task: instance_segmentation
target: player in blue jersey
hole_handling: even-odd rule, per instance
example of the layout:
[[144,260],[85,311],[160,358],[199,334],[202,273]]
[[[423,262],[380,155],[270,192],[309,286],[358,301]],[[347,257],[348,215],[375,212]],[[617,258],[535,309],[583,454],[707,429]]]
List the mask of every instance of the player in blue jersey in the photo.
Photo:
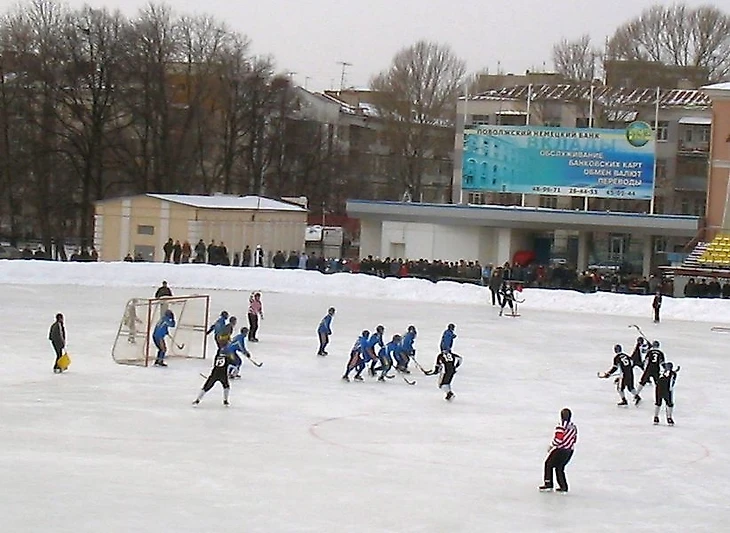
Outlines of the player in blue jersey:
[[326,315],[322,319],[319,324],[317,331],[319,339],[319,348],[317,356],[327,356],[326,348],[329,342],[329,336],[332,335],[331,327],[331,323],[335,313],[335,307],[330,307]]
[[342,377],[342,380],[349,381],[349,374],[353,369],[357,369],[355,380],[362,381],[361,373],[365,366],[363,359],[363,347],[367,342],[370,336],[370,332],[367,330],[363,330],[360,336],[358,337],[353,346],[350,353],[345,373]]
[[250,358],[250,353],[247,349],[245,343],[249,330],[247,327],[242,327],[239,334],[232,338],[225,348],[222,351],[229,356],[228,375],[231,379],[235,379],[240,378],[240,370],[243,362],[241,356],[238,354],[243,354],[245,357]]
[[154,365],[157,366],[166,367],[167,365],[164,361],[167,350],[165,339],[169,334],[169,329],[175,327],[176,325],[173,311],[168,309],[164,313],[163,315],[157,323],[153,331],[153,341],[158,350]]
[[380,381],[384,381],[386,377],[395,377],[388,375],[388,371],[392,368],[394,356],[400,352],[401,346],[400,344],[402,339],[400,335],[397,334],[392,337],[392,340],[379,350],[379,358],[381,366],[381,374],[378,380]]
[[440,352],[446,352],[451,353],[454,341],[457,336],[455,332],[455,325],[451,322],[443,333],[441,339],[439,348]]
[[221,335],[226,327],[228,318],[229,316],[228,312],[224,310],[220,314],[216,321],[210,326],[206,332],[206,335],[213,333],[216,344],[219,351],[225,347],[228,341],[222,338]]
[[399,364],[396,369],[404,373],[410,373],[407,368],[410,357],[415,357],[415,349],[414,344],[417,334],[416,328],[411,324],[402,339]]
[[376,371],[380,370],[380,367],[376,367],[376,363],[380,360],[376,352],[378,345],[381,349],[386,346],[383,340],[384,326],[378,325],[375,332],[371,334],[367,342],[366,350],[364,350],[366,357],[365,363],[370,362],[369,372],[371,377],[375,376]]

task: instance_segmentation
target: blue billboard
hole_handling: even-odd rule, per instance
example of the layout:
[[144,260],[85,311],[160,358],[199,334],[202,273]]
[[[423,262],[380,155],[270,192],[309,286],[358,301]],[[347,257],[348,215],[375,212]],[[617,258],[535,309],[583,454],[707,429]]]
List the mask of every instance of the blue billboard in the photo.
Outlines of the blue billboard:
[[652,199],[655,156],[654,132],[646,122],[634,122],[624,129],[564,128],[524,126],[482,126],[464,131],[464,152],[462,166],[462,190],[475,191],[636,199],[647,200]]

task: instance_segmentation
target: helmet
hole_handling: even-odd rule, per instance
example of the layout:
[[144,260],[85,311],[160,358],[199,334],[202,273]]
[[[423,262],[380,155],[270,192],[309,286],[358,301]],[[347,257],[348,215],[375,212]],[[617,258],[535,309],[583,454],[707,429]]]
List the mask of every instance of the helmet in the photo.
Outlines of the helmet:
[[561,419],[561,421],[565,421],[568,422],[571,420],[572,414],[571,410],[568,408],[563,408],[560,413]]
[[451,323],[449,323],[447,327],[447,329],[452,330],[456,329],[455,328],[455,324]]
[[643,345],[644,343],[644,337],[640,336],[637,338],[637,342],[639,345]]
[[616,344],[614,347],[614,352],[617,354],[622,352],[623,350],[622,346],[620,344]]
[[416,333],[416,329],[415,326],[411,325],[409,325],[407,331],[409,332]]
[[401,337],[399,334],[394,334],[392,338],[392,342],[400,342],[402,338]]
[[240,329],[240,333],[243,335],[246,335],[249,331],[249,329],[245,326]]
[[659,348],[660,346],[660,342],[657,340],[656,340],[652,342],[652,347],[655,348]]
[[382,334],[384,331],[384,326],[380,325],[379,324],[376,328],[376,332]]
[[333,315],[335,314],[335,309],[334,307],[330,307],[328,310],[328,314]]
[[225,319],[227,319],[229,317],[229,313],[227,311],[223,310],[222,312],[221,310],[220,316]]
[[361,334],[361,336],[365,337],[369,337],[370,336],[370,332],[367,330],[363,330]]
[[172,310],[169,309],[165,311],[165,317],[169,318],[173,318],[174,320],[174,314]]
[[663,365],[665,369],[666,370],[671,372],[673,369],[673,363],[668,361],[663,364]]
[[230,324],[236,324],[237,322],[237,317],[233,316],[231,316],[229,320]]

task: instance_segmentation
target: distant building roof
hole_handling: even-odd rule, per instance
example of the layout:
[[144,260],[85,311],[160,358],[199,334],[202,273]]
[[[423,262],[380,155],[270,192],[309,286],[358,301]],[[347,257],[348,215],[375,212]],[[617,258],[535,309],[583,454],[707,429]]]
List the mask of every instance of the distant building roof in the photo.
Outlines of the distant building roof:
[[[478,95],[469,97],[469,101],[491,100],[500,101],[512,100],[517,101],[526,100],[529,92],[533,101],[547,100],[558,101],[589,101],[591,97],[591,87],[586,85],[563,85],[522,85],[487,91]],[[606,105],[655,105],[657,98],[657,88],[638,89],[595,86],[593,92],[593,97],[596,102]],[[661,108],[678,107],[691,107],[710,108],[711,100],[702,90],[692,89],[660,89],[659,94],[659,104]],[[727,90],[730,90],[730,83],[704,87],[703,89],[715,89],[722,85],[727,85]]]
[[248,210],[283,211],[307,212],[307,210],[297,205],[259,196],[213,195],[209,196],[205,195],[161,194],[147,194],[146,196],[173,203],[185,205],[198,208],[209,209]]
[[719,83],[708,85],[701,87],[702,90],[711,90],[726,91],[730,91],[730,82],[722,82],[720,83]]

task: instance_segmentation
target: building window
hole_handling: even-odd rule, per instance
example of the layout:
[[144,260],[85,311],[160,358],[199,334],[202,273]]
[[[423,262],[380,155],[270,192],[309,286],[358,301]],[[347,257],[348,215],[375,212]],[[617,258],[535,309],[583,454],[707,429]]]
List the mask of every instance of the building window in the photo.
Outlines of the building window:
[[689,213],[689,200],[686,198],[682,198],[680,204],[680,211],[682,215],[688,215]]
[[699,217],[704,216],[705,212],[705,200],[703,199],[696,199],[693,203],[693,213],[694,215]]
[[138,225],[137,228],[137,234],[140,235],[154,235],[154,226],[148,225]]
[[485,202],[484,193],[480,192],[469,192],[468,195],[467,202],[470,204],[483,205]]
[[489,115],[471,115],[471,120],[470,124],[475,125],[489,125],[490,121],[489,120]]
[[656,180],[662,180],[666,179],[667,175],[667,159],[656,159]]
[[560,119],[548,119],[543,123],[544,127],[561,127],[561,123]]
[[609,240],[609,261],[623,262],[626,245],[626,240],[625,235],[619,234],[611,234]]
[[587,128],[589,125],[589,118],[583,117],[577,117],[575,121],[575,127],[578,128]]
[[655,237],[654,242],[654,254],[664,252],[668,251],[667,250],[667,239],[663,237]]
[[541,195],[539,198],[539,206],[543,208],[547,208],[556,209],[557,207],[557,203],[558,197],[551,195]]
[[699,128],[699,141],[705,143],[709,143],[711,139],[711,128],[709,127],[703,127]]
[[657,141],[668,141],[668,127],[669,125],[667,121],[658,121],[656,128],[656,133],[655,131]]

